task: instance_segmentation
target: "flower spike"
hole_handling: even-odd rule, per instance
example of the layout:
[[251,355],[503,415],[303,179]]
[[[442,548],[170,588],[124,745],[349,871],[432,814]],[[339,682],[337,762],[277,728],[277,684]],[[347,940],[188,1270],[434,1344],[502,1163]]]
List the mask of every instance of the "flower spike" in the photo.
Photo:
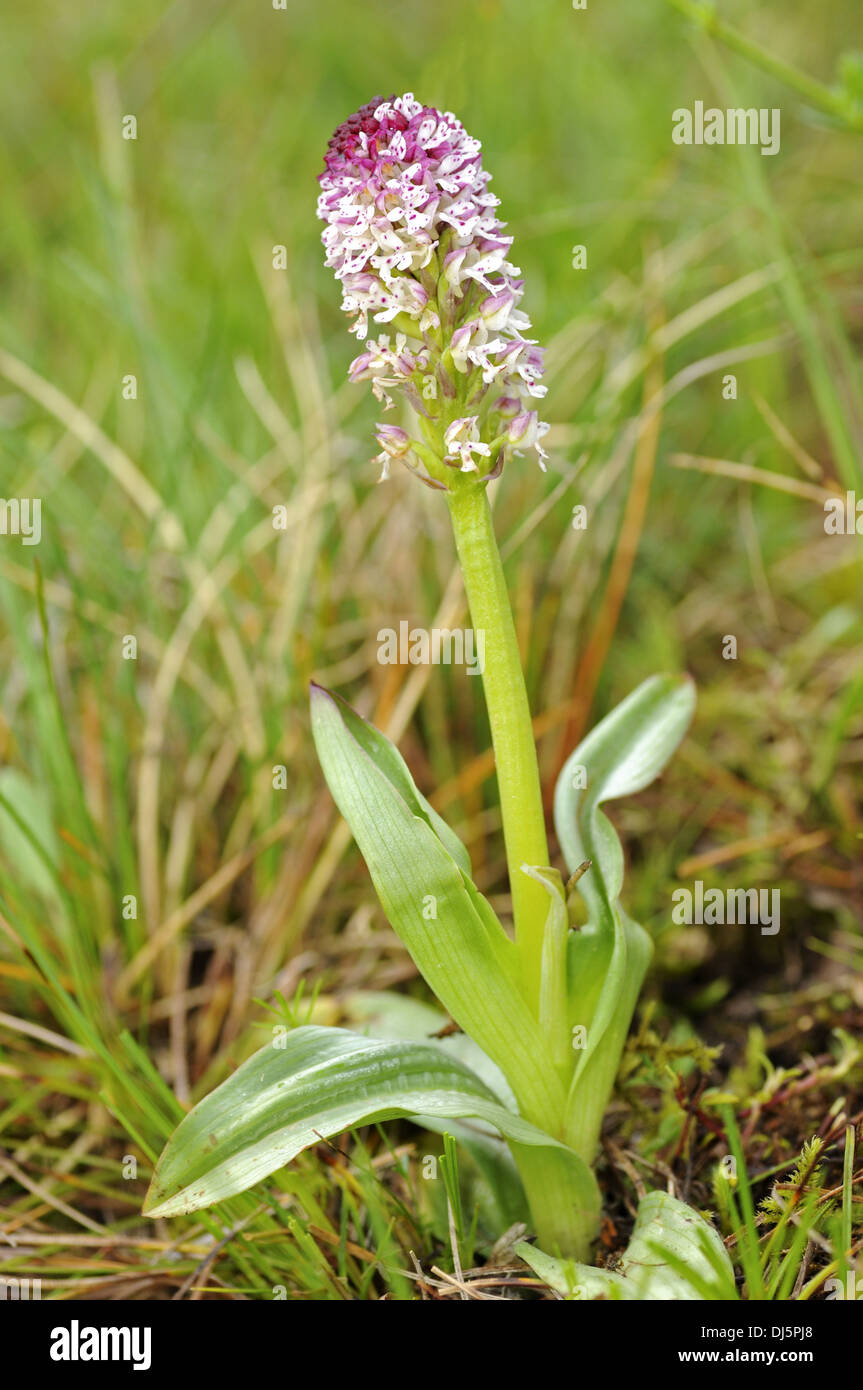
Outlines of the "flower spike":
[[[401,391],[417,417],[421,442],[397,426],[379,426],[381,477],[387,477],[391,459],[398,458],[412,471],[429,473],[445,486],[454,469],[486,479],[509,457],[533,448],[543,469],[547,455],[540,442],[548,428],[529,403],[544,396],[542,349],[525,334],[531,323],[519,306],[524,289],[518,268],[507,259],[512,243],[497,215],[498,200],[488,189],[490,174],[483,169],[480,142],[469,135],[454,115],[425,106],[408,93],[368,102],[342,124],[329,141],[318,204],[326,262],[342,285],[342,307],[364,349],[349,366],[350,381],[369,380],[386,411],[395,405],[392,390]],[[369,338],[372,324],[389,325],[389,330]]]

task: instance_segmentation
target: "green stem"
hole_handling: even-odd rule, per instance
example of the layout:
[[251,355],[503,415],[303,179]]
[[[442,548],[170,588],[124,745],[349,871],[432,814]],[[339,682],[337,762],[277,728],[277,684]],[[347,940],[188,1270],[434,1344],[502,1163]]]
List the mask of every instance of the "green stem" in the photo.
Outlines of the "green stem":
[[545,889],[521,871],[522,864],[543,867],[549,862],[539,776],[531,719],[514,624],[485,485],[456,474],[447,498],[474,631],[484,634],[484,662],[483,681],[494,750],[517,943],[520,949],[527,995],[535,1011],[539,1008],[543,932],[549,901]]
[[598,1235],[601,1213],[600,1194],[592,1175],[587,1181],[576,1173],[563,1154],[552,1149],[509,1144],[524,1187],[539,1248],[546,1253],[585,1262],[591,1262],[591,1248]]

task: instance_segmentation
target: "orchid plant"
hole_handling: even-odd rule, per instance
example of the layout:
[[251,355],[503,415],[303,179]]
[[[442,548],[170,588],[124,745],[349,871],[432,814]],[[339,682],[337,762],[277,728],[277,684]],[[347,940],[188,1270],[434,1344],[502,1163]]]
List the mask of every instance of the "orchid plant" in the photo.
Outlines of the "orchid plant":
[[[353,1126],[400,1116],[452,1132],[469,1145],[503,1135],[520,1179],[540,1248],[550,1257],[587,1261],[600,1221],[600,1194],[593,1170],[602,1120],[652,948],[648,934],[620,906],[624,856],[602,803],[640,791],[659,774],[689,725],[695,702],[688,677],[652,676],[603,720],[572,754],[557,783],[553,813],[565,870],[550,863],[531,713],[486,489],[511,459],[533,451],[542,468],[547,461],[536,403],[544,396],[542,354],[520,305],[523,289],[477,142],[454,116],[423,105],[409,94],[370,102],[339,127],[328,146],[318,208],[327,260],[342,285],[342,304],[363,350],[350,367],[351,381],[368,380],[386,410],[403,397],[412,423],[378,425],[382,478],[396,459],[432,488],[445,494],[473,624],[486,640],[483,679],[494,750],[513,914],[510,933],[473,882],[468,851],[416,786],[398,750],[336,695],[314,685],[310,696],[313,734],[324,775],[365,859],[387,918],[460,1035],[441,1039],[414,1025],[355,1032],[333,1027],[299,1026],[256,1053],[184,1118],[158,1162],[145,1209],[153,1217],[190,1212],[245,1190],[310,1146]],[[667,1196],[662,1219],[680,1218]],[[687,1224],[702,1220],[683,1207]]]

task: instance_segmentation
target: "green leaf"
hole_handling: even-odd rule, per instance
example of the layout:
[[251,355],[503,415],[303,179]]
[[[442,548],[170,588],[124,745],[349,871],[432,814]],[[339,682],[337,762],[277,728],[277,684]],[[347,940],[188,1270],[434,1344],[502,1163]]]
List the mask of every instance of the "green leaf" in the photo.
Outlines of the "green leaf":
[[413,813],[426,822],[466,876],[471,877],[470,858],[462,842],[416,787],[406,763],[397,749],[388,739],[359,715],[336,692],[324,691],[322,687],[312,686],[312,693],[319,691],[334,703],[348,731],[406,802]]
[[159,1159],[144,1207],[145,1215],[162,1217],[188,1213],[240,1193],[287,1164],[305,1148],[360,1124],[425,1114],[441,1118],[476,1117],[493,1125],[519,1146],[550,1147],[568,1158],[576,1175],[583,1175],[587,1194],[593,1181],[588,1169],[561,1144],[503,1106],[468,1067],[429,1044],[374,1040],[337,1028],[304,1026],[278,1038],[253,1056],[184,1117]]
[[682,738],[694,712],[694,685],[688,676],[655,676],[644,682],[587,736],[564,765],[555,790],[555,826],[570,873],[587,859],[592,865],[577,886],[588,908],[589,920],[584,927],[569,934],[567,969],[570,1029],[579,1025],[587,1029],[587,1043],[578,1060],[567,1103],[566,1139],[590,1160],[597,1141],[602,1114],[653,947],[645,930],[622,912],[618,899],[623,879],[623,851],[613,826],[600,808],[603,802],[642,790],[659,774]]
[[22,883],[35,890],[58,908],[61,902],[56,882],[59,860],[59,844],[52,820],[50,800],[44,788],[15,768],[5,767],[0,770],[0,854],[10,866],[14,864],[16,876]]
[[663,1192],[652,1192],[641,1200],[630,1241],[616,1271],[593,1268],[573,1261],[556,1259],[522,1241],[515,1251],[551,1288],[573,1300],[610,1299],[649,1301],[695,1301],[737,1299],[733,1266],[720,1236],[705,1218],[682,1202]]
[[567,942],[569,927],[565,889],[559,871],[552,868],[523,865],[522,871],[543,887],[548,894],[549,906],[543,933],[540,981],[539,1014],[540,1025],[548,1039],[552,1058],[565,1077],[571,1074],[573,1060],[567,1016]]
[[430,822],[403,762],[396,763],[384,750],[385,740],[351,712],[347,718],[344,704],[318,686],[312,686],[312,728],[321,765],[337,805],[350,826],[366,862],[386,915],[441,1004],[507,1076],[523,1113],[552,1133],[558,1128],[566,1093],[549,1057],[546,1039],[523,993],[515,945]]
[[441,1038],[433,1036],[451,1023],[446,1014],[432,1005],[408,995],[385,991],[361,991],[353,992],[344,999],[342,1013],[350,1028],[377,1039],[423,1042],[433,1045],[447,1056],[453,1056],[471,1069],[491,1090],[506,1108],[517,1110],[517,1104],[512,1090],[501,1071],[468,1034],[458,1031]]
[[[555,791],[554,816],[561,848],[570,874],[586,859],[599,860],[607,894],[613,900],[621,891],[623,872],[622,850],[616,835],[606,818],[597,812],[601,803],[642,791],[659,775],[676,749],[691,721],[695,706],[695,688],[690,676],[654,676],[645,681],[590,732],[563,766]],[[596,875],[590,872],[582,879],[583,894],[588,902],[598,894]],[[586,771],[586,787],[581,789],[574,785],[575,774],[582,765]]]
[[[440,1038],[433,1036],[449,1023],[446,1014],[428,1004],[407,995],[381,991],[358,991],[348,996],[342,1012],[350,1024],[374,1037],[426,1042],[441,1050],[445,1056],[454,1056],[469,1067],[492,1091],[506,1109],[517,1110],[517,1105],[511,1089],[501,1071],[467,1033],[459,1032]],[[501,1217],[500,1230],[518,1221],[528,1220],[523,1189],[511,1152],[495,1127],[475,1118],[465,1121],[418,1114],[414,1120],[424,1128],[439,1133],[449,1131],[468,1152],[481,1172]]]

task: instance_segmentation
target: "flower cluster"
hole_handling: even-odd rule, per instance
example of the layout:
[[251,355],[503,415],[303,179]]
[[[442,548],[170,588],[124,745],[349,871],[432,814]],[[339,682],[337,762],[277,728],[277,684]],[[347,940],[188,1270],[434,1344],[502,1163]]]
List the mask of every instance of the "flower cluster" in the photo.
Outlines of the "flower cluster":
[[[507,259],[512,243],[496,213],[499,201],[488,189],[490,175],[482,168],[481,147],[452,114],[423,106],[410,94],[371,101],[342,124],[329,142],[318,205],[327,263],[342,284],[342,304],[364,349],[350,366],[351,381],[372,380],[375,395],[390,409],[393,387],[403,391],[419,417],[425,441],[413,440],[397,426],[378,427],[383,477],[396,457],[440,487],[448,467],[485,476],[498,472],[509,455],[534,448],[543,467],[547,456],[540,442],[547,429],[529,400],[544,396],[542,350],[525,333],[531,322],[518,306],[524,289],[518,268]],[[369,320],[390,330],[369,339]]]

